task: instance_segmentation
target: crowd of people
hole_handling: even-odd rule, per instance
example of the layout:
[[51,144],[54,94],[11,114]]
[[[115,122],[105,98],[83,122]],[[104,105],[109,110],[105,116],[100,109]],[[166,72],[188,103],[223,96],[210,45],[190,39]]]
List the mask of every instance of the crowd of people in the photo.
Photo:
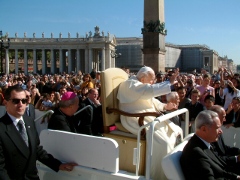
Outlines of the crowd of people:
[[[122,68],[130,75],[128,80],[120,84],[117,96],[120,110],[132,113],[160,111],[158,112],[168,113],[186,107],[189,111],[189,132],[198,132],[202,125],[196,121],[201,113],[207,112],[217,105],[224,108],[223,109],[226,114],[226,120],[221,123],[228,128],[232,126],[236,128],[240,126],[240,75],[237,73],[234,74],[225,68],[221,68],[213,74],[209,74],[205,69],[198,73],[182,73],[178,68],[169,70],[165,73],[156,73],[149,67],[142,67],[136,74],[130,73],[128,69]],[[49,74],[40,75],[36,74],[26,75],[22,73],[5,75],[0,78],[0,105],[6,105],[11,101],[15,104],[26,104],[26,110],[23,114],[29,117],[34,114],[34,109],[38,109],[42,111],[54,110],[54,114],[48,120],[48,128],[53,129],[98,136],[102,136],[103,130],[102,108],[100,95],[101,91],[101,85],[100,72],[93,69],[91,73],[83,73],[79,70],[77,73],[48,75]],[[183,137],[181,125],[185,118],[181,115],[178,117],[171,118],[169,122],[157,124],[154,139],[154,151],[159,151],[162,147],[164,142],[167,148],[166,152],[170,152],[175,147],[177,138]],[[139,128],[137,120],[131,117],[121,116],[121,122],[124,128],[136,135]],[[7,93],[12,87],[21,87],[25,92],[26,97],[19,99],[11,99]],[[164,154],[160,155],[155,153],[152,163],[153,166],[161,166],[159,161]],[[157,169],[153,169],[151,173],[151,178],[159,178],[162,176]],[[93,108],[93,118],[89,109],[82,112],[78,113],[79,110],[89,105]],[[144,121],[145,123],[153,121],[154,117],[145,117]],[[215,118],[215,114],[210,116]],[[67,164],[72,169],[72,165]]]
[[[233,73],[225,68],[219,68],[219,70],[213,74],[209,74],[206,70],[202,70],[201,73],[190,73],[188,74],[182,73],[177,69],[170,71],[165,74],[158,73],[156,76],[156,83],[162,82],[168,80],[173,73],[179,73],[177,80],[178,82],[171,86],[171,91],[175,91],[178,93],[178,97],[175,97],[175,100],[179,98],[179,102],[175,102],[177,109],[186,108],[189,110],[190,132],[194,132],[194,126],[193,126],[195,119],[200,112],[204,110],[208,110],[214,105],[218,105],[223,106],[227,114],[226,119],[224,126],[229,127],[240,127],[240,118],[239,114],[240,110],[240,77],[238,73],[233,74]],[[163,102],[167,103],[167,94],[156,98]]]

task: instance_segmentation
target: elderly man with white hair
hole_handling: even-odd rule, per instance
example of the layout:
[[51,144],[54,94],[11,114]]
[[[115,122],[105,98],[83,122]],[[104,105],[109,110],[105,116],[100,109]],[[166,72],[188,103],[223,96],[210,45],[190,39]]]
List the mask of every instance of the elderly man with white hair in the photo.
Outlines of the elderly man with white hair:
[[[180,101],[179,96],[177,92],[172,92],[166,95],[167,102],[168,104],[172,104],[173,109],[169,111],[165,111],[168,113],[172,112],[173,111],[178,109],[179,103]],[[176,116],[170,119],[170,121],[171,121],[175,124],[181,127],[181,122],[178,116]]]
[[[138,72],[136,76],[133,76],[124,82],[120,84],[117,97],[119,101],[119,108],[124,111],[132,113],[151,112],[159,112],[165,110],[169,110],[173,108],[171,104],[166,104],[162,103],[158,100],[155,97],[170,93],[170,86],[175,83],[175,81],[177,74],[173,74],[168,81],[160,83],[154,83],[155,78],[155,74],[152,68],[148,67],[142,67]],[[163,122],[156,124],[155,129],[153,145],[152,165],[151,172],[151,179],[166,179],[161,166],[161,161],[164,156],[169,152],[173,150],[176,141],[179,134],[182,135],[182,129],[178,126],[168,120]],[[124,127],[133,134],[137,135],[139,127],[138,122],[138,118],[132,117],[121,116],[121,122]],[[144,124],[154,121],[155,118],[149,116],[144,118]],[[148,129],[147,130],[147,139],[149,138]]]

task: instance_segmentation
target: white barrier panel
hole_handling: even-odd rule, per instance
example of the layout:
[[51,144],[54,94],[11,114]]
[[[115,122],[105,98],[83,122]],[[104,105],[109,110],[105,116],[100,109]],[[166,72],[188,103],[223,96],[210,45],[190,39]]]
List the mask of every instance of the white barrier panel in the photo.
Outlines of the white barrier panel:
[[[45,129],[47,129],[48,125],[47,117],[43,123],[42,119],[40,119],[36,121],[35,120],[35,125],[38,133],[40,136],[40,132]],[[37,118],[41,116],[47,112],[45,111],[41,111],[37,109],[35,109],[35,118]]]
[[222,125],[223,135],[223,136],[225,144],[231,147],[236,147],[240,148],[240,128],[235,128],[233,127],[227,128],[223,126]]
[[93,168],[114,173],[117,173],[119,170],[119,148],[117,142],[114,140],[109,138],[89,136],[87,135],[73,133],[61,131],[49,130],[43,130],[40,135],[40,141],[46,151],[51,154],[56,158],[64,162],[74,162],[82,166]]
[[174,150],[170,153],[164,157],[161,163],[165,174],[167,178],[167,179],[172,180],[184,180],[185,178],[183,173],[182,170],[180,163],[180,158],[182,154],[183,149],[188,142],[194,134],[195,133],[190,133],[192,134],[187,134],[189,135],[185,137],[183,142],[174,148]]

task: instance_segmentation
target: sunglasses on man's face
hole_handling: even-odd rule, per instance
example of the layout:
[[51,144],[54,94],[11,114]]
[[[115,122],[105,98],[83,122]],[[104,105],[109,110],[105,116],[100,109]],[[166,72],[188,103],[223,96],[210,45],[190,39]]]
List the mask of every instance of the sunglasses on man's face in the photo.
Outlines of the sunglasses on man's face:
[[13,104],[19,104],[21,100],[22,104],[26,104],[28,101],[28,99],[8,99],[11,100]]

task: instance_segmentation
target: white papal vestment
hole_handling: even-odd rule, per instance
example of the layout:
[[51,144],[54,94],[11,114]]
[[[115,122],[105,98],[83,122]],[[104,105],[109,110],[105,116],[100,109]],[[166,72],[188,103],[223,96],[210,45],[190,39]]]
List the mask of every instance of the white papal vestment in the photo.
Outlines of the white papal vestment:
[[[132,76],[132,77],[125,81],[120,84],[117,97],[119,101],[119,109],[128,112],[132,113],[149,112],[158,112],[163,111],[165,105],[158,100],[153,97],[155,97],[170,93],[171,92],[170,88],[171,84],[167,81],[162,83],[156,84],[144,84],[137,80],[136,76]],[[160,179],[166,179],[161,166],[161,161],[164,156],[169,152],[173,150],[177,137],[180,133],[182,137],[182,129],[178,126],[171,122],[172,121],[167,120],[167,121],[156,124],[155,129],[154,138],[152,163],[151,174],[151,178],[155,180]],[[138,118],[132,117],[121,116],[121,122],[124,127],[130,132],[136,135],[138,131],[139,127],[138,122]],[[144,124],[151,122],[156,118],[154,117],[145,117]],[[149,135],[147,134],[147,140]]]

